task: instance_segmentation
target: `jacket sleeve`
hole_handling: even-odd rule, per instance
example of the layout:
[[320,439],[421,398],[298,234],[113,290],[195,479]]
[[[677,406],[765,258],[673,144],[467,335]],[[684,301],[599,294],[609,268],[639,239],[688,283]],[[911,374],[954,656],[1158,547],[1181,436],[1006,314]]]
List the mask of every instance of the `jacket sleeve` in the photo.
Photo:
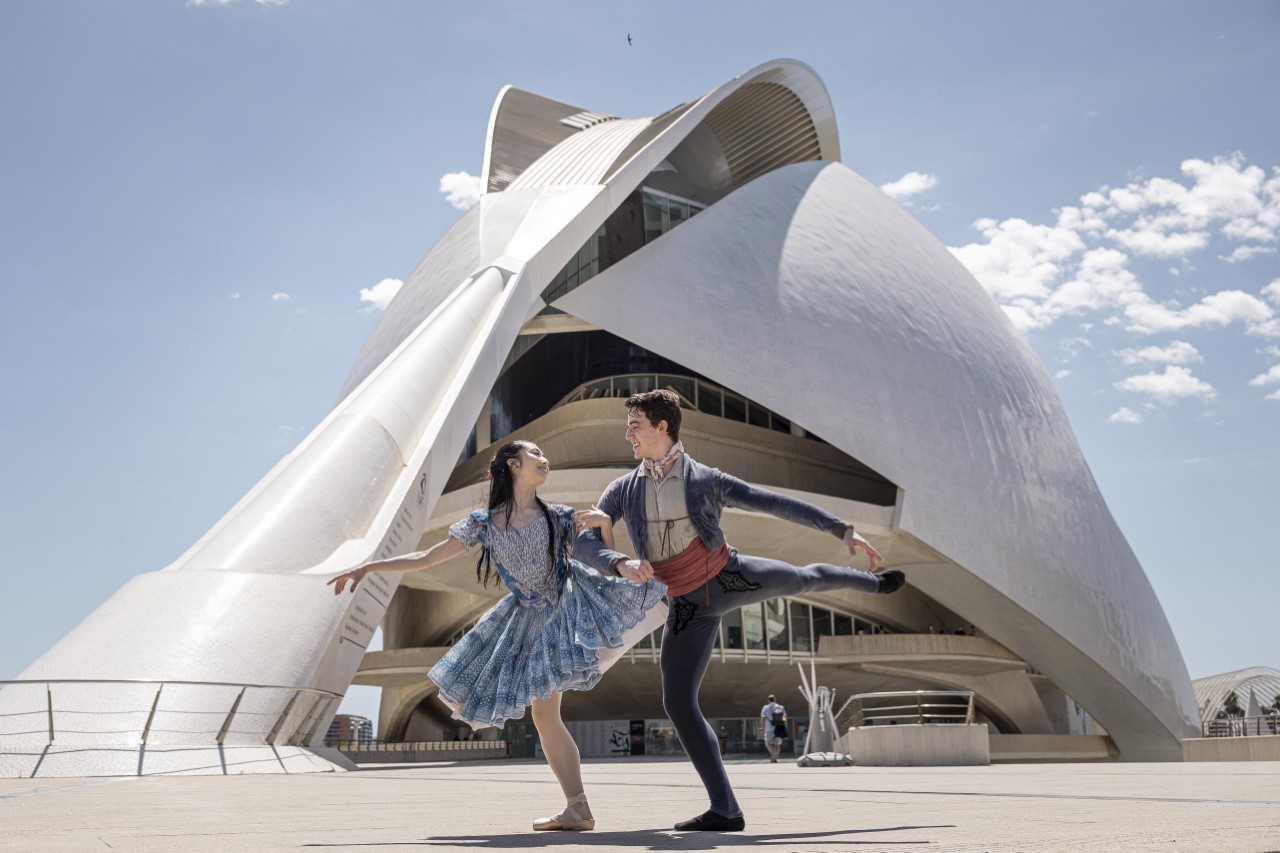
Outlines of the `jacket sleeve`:
[[842,540],[847,530],[853,530],[853,525],[841,520],[836,516],[808,502],[751,485],[716,468],[715,473],[718,495],[723,506],[770,514],[781,519],[829,533]]
[[[630,558],[624,553],[608,549],[601,540],[596,529],[592,528],[578,534],[573,548],[576,559],[606,575],[617,575],[613,567],[616,562]],[[616,523],[622,513],[620,495],[621,491],[616,481],[606,488],[596,506],[608,515]]]

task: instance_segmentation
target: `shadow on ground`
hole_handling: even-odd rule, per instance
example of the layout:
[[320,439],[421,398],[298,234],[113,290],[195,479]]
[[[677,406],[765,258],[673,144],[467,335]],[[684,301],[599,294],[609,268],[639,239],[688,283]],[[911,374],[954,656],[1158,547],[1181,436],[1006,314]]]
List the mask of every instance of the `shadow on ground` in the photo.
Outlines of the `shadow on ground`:
[[498,835],[431,836],[421,840],[406,841],[319,843],[300,845],[309,848],[341,847],[346,848],[396,846],[433,847],[449,846],[459,849],[490,849],[580,847],[634,848],[644,850],[695,850],[740,849],[752,847],[787,846],[792,850],[796,844],[819,844],[825,847],[836,845],[870,845],[881,847],[934,844],[938,842],[923,838],[890,841],[882,839],[845,837],[884,833],[954,828],[954,825],[911,825],[823,832],[762,834],[740,833],[683,833],[672,830],[641,830],[626,832],[534,832]]

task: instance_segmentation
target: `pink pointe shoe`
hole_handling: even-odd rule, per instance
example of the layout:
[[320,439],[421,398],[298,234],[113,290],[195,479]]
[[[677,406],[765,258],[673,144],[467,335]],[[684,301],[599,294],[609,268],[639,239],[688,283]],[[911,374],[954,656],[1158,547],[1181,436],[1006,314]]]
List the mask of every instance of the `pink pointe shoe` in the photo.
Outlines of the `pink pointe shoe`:
[[573,831],[590,830],[594,828],[595,822],[594,818],[589,816],[590,812],[584,792],[569,800],[565,810],[555,817],[538,819],[534,821],[533,826],[534,831]]

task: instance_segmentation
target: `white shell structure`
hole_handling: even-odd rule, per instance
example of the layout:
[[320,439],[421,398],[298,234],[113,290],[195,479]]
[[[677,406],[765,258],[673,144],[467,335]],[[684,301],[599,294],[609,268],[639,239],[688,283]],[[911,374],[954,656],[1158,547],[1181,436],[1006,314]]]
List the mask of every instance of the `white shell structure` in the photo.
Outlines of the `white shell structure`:
[[1251,691],[1259,704],[1270,705],[1280,697],[1280,670],[1268,667],[1251,667],[1244,669],[1196,679],[1192,684],[1197,701],[1200,717],[1204,724],[1212,723],[1223,708],[1229,694],[1235,694],[1241,709],[1246,709]]
[[[498,96],[489,125],[480,199],[427,254],[382,316],[326,419],[173,565],[137,576],[0,693],[0,772],[15,775],[292,771],[341,767],[341,757],[321,747],[324,731],[396,589],[394,576],[371,577],[355,596],[335,597],[324,579],[372,558],[415,550],[426,535],[473,430],[487,446],[486,401],[521,336],[572,327],[604,330],[673,361],[789,419],[897,485],[897,500],[871,526],[918,558],[899,564],[916,592],[981,625],[984,633],[1081,705],[1107,732],[1123,760],[1176,759],[1199,717],[1183,659],[1150,584],[1105,506],[1046,370],[990,297],[933,236],[876,188],[842,164],[833,106],[819,77],[802,63],[782,59],[759,66],[709,93],[650,119],[621,119],[508,87]],[[587,241],[642,186],[696,194],[706,209],[553,301],[560,314],[544,315],[546,286]],[[585,498],[618,471],[568,471],[560,491]]]

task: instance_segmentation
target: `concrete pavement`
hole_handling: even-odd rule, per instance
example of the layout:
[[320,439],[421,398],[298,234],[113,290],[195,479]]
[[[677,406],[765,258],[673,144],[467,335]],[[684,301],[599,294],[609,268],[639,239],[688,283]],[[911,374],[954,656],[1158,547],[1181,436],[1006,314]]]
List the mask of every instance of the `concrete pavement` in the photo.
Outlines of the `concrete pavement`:
[[669,825],[705,810],[705,796],[689,764],[683,760],[617,759],[588,762],[583,772],[599,829],[583,833],[533,833],[531,820],[557,812],[563,802],[546,764],[530,760],[365,768],[358,772],[331,774],[0,780],[0,851],[35,853],[117,851],[140,853],[420,850],[424,851],[578,849],[637,851],[851,851],[855,850],[1012,851],[1280,851],[1280,762],[1219,764],[1077,764],[934,768],[797,768],[794,764],[730,763],[730,774],[747,816],[747,832],[735,834],[676,834]]

